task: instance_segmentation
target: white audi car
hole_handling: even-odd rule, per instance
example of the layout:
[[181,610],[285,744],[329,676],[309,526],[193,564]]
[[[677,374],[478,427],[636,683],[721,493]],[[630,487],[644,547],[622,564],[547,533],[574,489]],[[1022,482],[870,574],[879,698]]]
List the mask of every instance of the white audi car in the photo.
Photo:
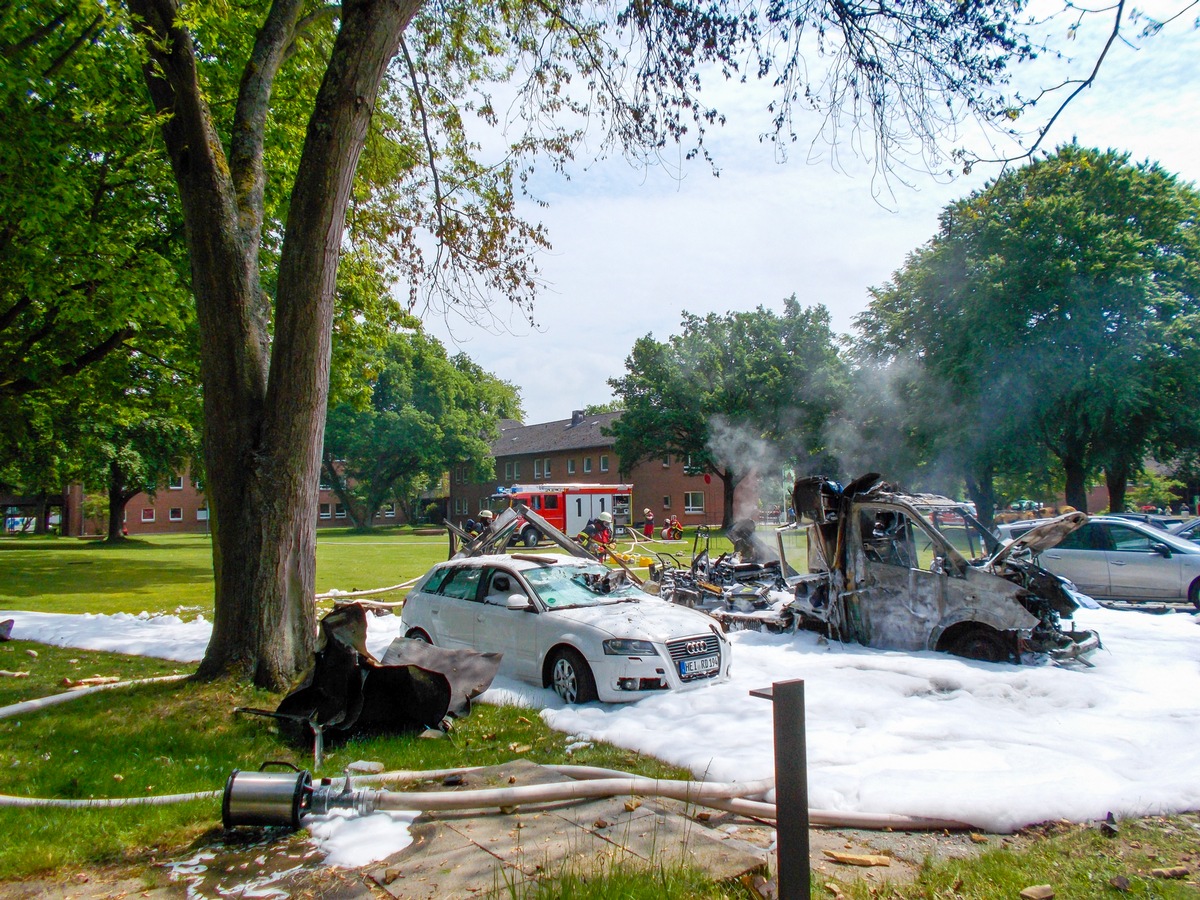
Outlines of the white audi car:
[[502,653],[501,673],[555,690],[566,703],[633,701],[661,691],[692,688],[729,677],[731,648],[718,624],[707,615],[657,598],[638,589],[621,570],[611,570],[597,562],[564,555],[513,554],[453,559],[435,566],[409,593],[401,610],[404,635],[443,647]]

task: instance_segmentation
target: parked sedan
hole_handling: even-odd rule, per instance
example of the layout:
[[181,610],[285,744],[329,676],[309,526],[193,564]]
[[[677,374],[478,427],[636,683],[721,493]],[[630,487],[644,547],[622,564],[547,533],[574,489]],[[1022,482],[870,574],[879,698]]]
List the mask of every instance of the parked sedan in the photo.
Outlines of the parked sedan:
[[1066,536],[1058,545],[1041,552],[1037,560],[1042,567],[1074,583],[1079,591],[1100,599],[1143,601],[1190,601],[1200,610],[1200,546],[1147,524],[1117,517],[1102,516],[1090,518],[1082,527]]
[[499,672],[552,689],[567,703],[633,701],[657,692],[691,688],[729,677],[730,647],[718,625],[706,614],[658,599],[638,589],[620,570],[611,570],[597,562],[567,555],[480,555],[438,563],[407,595],[401,616],[406,636],[449,648],[462,647],[503,654]]

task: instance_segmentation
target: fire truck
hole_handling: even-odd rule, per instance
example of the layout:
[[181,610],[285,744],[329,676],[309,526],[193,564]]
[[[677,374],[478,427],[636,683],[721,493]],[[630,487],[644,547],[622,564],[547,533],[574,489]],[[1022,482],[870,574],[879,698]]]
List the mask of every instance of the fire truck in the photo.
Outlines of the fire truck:
[[[625,533],[630,524],[632,484],[543,483],[530,485],[517,484],[500,488],[490,497],[490,507],[497,513],[519,501],[568,535],[576,535],[593,519],[603,512],[609,512],[613,517],[613,532],[618,535]],[[521,519],[513,533],[513,539],[529,547],[535,547],[542,536],[534,525]]]

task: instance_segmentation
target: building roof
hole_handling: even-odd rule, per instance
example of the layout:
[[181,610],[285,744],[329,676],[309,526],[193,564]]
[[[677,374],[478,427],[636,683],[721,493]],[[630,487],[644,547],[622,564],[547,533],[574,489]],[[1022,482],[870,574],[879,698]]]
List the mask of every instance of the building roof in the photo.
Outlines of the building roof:
[[492,445],[492,453],[497,458],[508,456],[591,449],[607,449],[613,446],[614,438],[602,434],[601,429],[611,426],[620,416],[621,412],[611,412],[585,416],[583,411],[574,411],[571,418],[530,425],[524,425],[514,420],[504,420],[500,422],[501,435]]

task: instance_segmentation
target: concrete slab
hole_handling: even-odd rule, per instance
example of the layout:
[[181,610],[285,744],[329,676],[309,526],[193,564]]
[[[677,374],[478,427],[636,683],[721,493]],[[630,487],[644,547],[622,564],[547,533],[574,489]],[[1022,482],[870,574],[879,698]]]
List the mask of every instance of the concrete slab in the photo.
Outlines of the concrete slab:
[[[413,844],[369,872],[369,877],[397,899],[468,897],[562,872],[592,874],[617,865],[687,865],[702,869],[718,882],[765,870],[767,853],[696,820],[699,809],[677,801],[640,797],[616,797],[508,810],[478,810],[425,814],[413,824]],[[535,764],[520,760],[467,774],[463,784],[444,788],[448,790],[562,782],[570,779]]]

